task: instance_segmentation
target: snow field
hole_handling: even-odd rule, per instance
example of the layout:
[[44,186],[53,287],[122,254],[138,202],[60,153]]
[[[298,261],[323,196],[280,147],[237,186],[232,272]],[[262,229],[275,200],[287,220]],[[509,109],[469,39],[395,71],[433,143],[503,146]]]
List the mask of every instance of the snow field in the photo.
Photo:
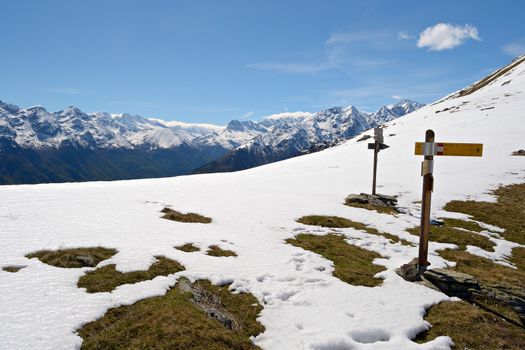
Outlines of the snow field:
[[[435,189],[433,195],[433,217],[458,216],[440,210],[450,200],[494,200],[487,192],[501,185],[525,181],[523,157],[511,157],[510,152],[523,148],[525,71],[522,65],[489,86],[470,95],[429,106],[387,124],[384,142],[392,147],[379,153],[378,192],[399,196],[399,203],[405,213],[394,216],[342,205],[347,194],[370,191],[372,156],[365,143],[354,140],[321,152],[237,173],[187,176],[176,178],[66,184],[6,186],[0,188],[0,265],[28,265],[17,273],[0,272],[0,349],[70,349],[79,347],[82,341],[74,332],[82,325],[100,317],[111,307],[129,304],[146,297],[164,294],[180,275],[192,279],[207,278],[218,284],[232,282],[231,290],[252,292],[264,306],[259,320],[267,329],[253,340],[264,349],[450,349],[451,339],[442,336],[427,344],[416,344],[409,339],[430,326],[422,318],[427,307],[449,298],[442,293],[404,281],[393,270],[417,255],[417,248],[390,243],[384,238],[352,229],[331,230],[298,224],[295,220],[303,215],[338,215],[416,243],[418,238],[407,233],[405,229],[419,225],[420,167],[421,157],[413,155],[414,141],[421,141],[427,128],[433,128],[438,142],[477,142],[485,144],[483,158],[435,157]],[[111,293],[90,294],[76,287],[77,279],[90,268],[62,269],[46,265],[35,259],[26,259],[24,255],[38,249],[98,246],[118,249],[118,254],[100,264],[116,264],[119,271],[147,269],[157,255],[163,255],[184,264],[186,270],[174,275],[119,287]],[[379,274],[385,283],[373,288],[349,285],[332,276],[332,263],[314,253],[286,244],[284,240],[302,232],[322,234],[334,231],[344,234],[349,243],[380,253],[383,257],[374,261],[388,269]],[[160,210],[167,205],[184,212],[194,212],[213,218],[212,224],[187,224],[160,219]],[[468,251],[508,264],[504,259],[513,244],[495,237],[496,252],[488,254],[471,246]],[[205,255],[205,248],[213,244],[235,251],[238,257],[217,258]],[[446,266],[447,262],[437,255],[437,250],[450,246],[431,242],[429,247],[431,267]],[[189,241],[201,248],[201,252],[187,253],[173,248]],[[461,106],[457,112],[434,112],[452,106]]]

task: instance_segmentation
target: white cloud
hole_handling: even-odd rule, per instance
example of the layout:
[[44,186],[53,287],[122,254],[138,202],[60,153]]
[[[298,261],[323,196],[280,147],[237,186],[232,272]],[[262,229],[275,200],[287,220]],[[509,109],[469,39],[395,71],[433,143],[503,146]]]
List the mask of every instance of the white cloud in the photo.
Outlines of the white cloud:
[[414,36],[410,35],[408,32],[404,31],[398,33],[398,39],[403,40],[409,40],[414,39]]
[[428,47],[429,50],[436,51],[451,49],[461,45],[467,40],[470,39],[480,41],[477,28],[471,25],[467,24],[463,26],[443,23],[439,23],[432,27],[429,27],[420,33],[417,45],[420,48]]
[[375,41],[389,37],[390,33],[387,32],[372,31],[368,32],[346,32],[332,33],[328,39],[325,42],[326,45],[350,43],[368,41]]
[[400,100],[402,98],[398,95],[393,95],[392,98],[396,100]]
[[249,111],[251,112],[248,112],[240,116],[239,119],[247,119],[256,113],[252,112],[254,111]]
[[275,114],[267,116],[266,116],[262,119],[270,119],[274,120],[279,119],[304,119],[312,115],[311,113],[307,112],[298,111],[296,112],[287,112]]
[[522,38],[518,40],[508,44],[503,47],[503,51],[507,54],[511,55],[512,56],[519,56],[523,54],[525,54],[525,38]]
[[79,89],[71,87],[65,87],[63,88],[48,88],[44,90],[47,92],[49,92],[63,94],[72,95],[79,94],[81,93]]
[[286,73],[301,74],[312,74],[327,70],[334,68],[333,64],[327,63],[320,63],[316,64],[304,63],[284,63],[265,62],[261,63],[249,64],[248,67],[253,68],[259,70],[265,70],[282,72]]

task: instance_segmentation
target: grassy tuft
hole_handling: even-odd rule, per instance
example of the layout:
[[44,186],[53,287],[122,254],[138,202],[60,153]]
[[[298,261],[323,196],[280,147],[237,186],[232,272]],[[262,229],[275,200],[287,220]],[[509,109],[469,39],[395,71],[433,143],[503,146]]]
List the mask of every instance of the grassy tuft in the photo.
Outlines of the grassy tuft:
[[406,245],[412,245],[411,243],[396,236],[391,234],[379,231],[373,228],[369,227],[362,223],[357,222],[344,218],[336,216],[327,216],[312,215],[308,216],[304,216],[296,220],[298,222],[307,225],[319,226],[323,227],[334,228],[355,228],[353,229],[364,231],[370,234],[383,236],[388,239],[393,243],[401,242],[401,244]]
[[236,323],[240,325],[239,329],[229,329],[216,320],[211,318],[192,301],[192,294],[175,287],[169,290],[164,296],[149,298],[128,306],[123,306],[109,310],[101,319],[87,324],[78,331],[83,340],[82,349],[171,349],[175,350],[196,349],[223,350],[230,349],[239,350],[259,348],[251,343],[250,337],[255,336],[264,331],[264,327],[255,320],[262,308],[251,294],[244,293],[236,294],[231,294],[226,286],[220,287],[214,286],[206,281],[197,281],[194,285],[217,297],[223,309],[236,318]]
[[509,259],[511,263],[512,263],[519,269],[523,271],[525,271],[525,247],[517,247],[512,249],[512,255],[510,259]]
[[517,326],[511,324],[491,313],[465,302],[455,302],[445,301],[430,308],[425,319],[433,325],[431,329],[418,335],[415,340],[419,343],[423,343],[434,339],[439,336],[449,336],[453,341],[456,349],[482,350],[489,349],[504,349],[515,350],[522,349],[523,344],[525,344],[525,330]]
[[1,269],[4,271],[12,273],[15,273],[24,268],[26,266],[17,266],[11,265],[9,266],[5,266]]
[[308,216],[304,216],[298,219],[297,218],[297,222],[307,225],[311,225],[332,228],[354,228],[358,230],[366,230],[368,227],[365,225],[345,218],[334,216],[326,216],[310,215]]
[[200,251],[200,248],[199,248],[195,246],[191,243],[187,243],[185,244],[180,246],[176,246],[175,248],[182,251],[187,252],[193,252]]
[[187,213],[185,214],[166,207],[160,211],[165,214],[162,217],[162,218],[174,221],[189,223],[203,223],[207,224],[212,222],[212,219],[195,213]]
[[381,284],[383,280],[372,277],[377,273],[385,270],[384,267],[373,264],[373,260],[382,257],[378,254],[367,250],[347,243],[342,235],[330,234],[322,236],[308,234],[299,234],[293,239],[287,239],[286,242],[293,245],[316,253],[321,255],[327,259],[333,261],[335,269],[333,275],[345,282],[355,285],[360,285],[372,287]]
[[147,280],[150,280],[158,276],[164,276],[184,270],[184,267],[175,261],[161,256],[156,256],[157,261],[150,266],[148,270],[142,271],[123,272],[117,271],[114,264],[104,266],[93,271],[89,271],[85,275],[81,276],[77,284],[78,288],[86,288],[88,293],[110,292],[118,286],[125,284],[131,284]]
[[445,210],[464,213],[472,216],[475,220],[500,227],[506,230],[501,234],[505,239],[525,245],[525,184],[518,184],[499,188],[493,192],[497,198],[497,203],[486,202],[466,201],[454,201],[450,202],[445,206]]
[[82,248],[62,249],[53,251],[49,250],[43,250],[31,253],[26,255],[27,258],[37,258],[44,263],[57,267],[68,268],[95,267],[100,262],[109,258],[118,252],[116,251],[118,250],[100,247],[92,247],[88,248]]
[[237,255],[234,251],[228,250],[224,250],[219,247],[220,246],[214,245],[210,245],[207,251],[207,255],[218,257],[222,257],[237,256]]
[[[460,220],[446,219],[445,218],[443,226],[431,226],[429,239],[434,242],[445,243],[452,243],[457,245],[460,249],[465,250],[467,245],[473,245],[488,251],[494,251],[494,244],[486,237],[474,232],[471,232],[458,229],[455,227],[473,227],[470,222],[466,222],[460,223]],[[408,230],[409,233],[418,236],[420,235],[420,226]]]

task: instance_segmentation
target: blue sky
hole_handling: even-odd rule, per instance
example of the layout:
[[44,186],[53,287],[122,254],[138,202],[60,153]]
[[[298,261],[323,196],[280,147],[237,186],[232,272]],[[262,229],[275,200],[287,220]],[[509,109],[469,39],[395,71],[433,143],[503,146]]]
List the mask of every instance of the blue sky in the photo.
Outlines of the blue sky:
[[325,0],[279,1],[223,0],[208,1],[54,0],[14,1],[0,0],[0,32],[2,40],[0,55],[0,99],[26,107],[39,104],[54,112],[73,104],[85,111],[127,112],[170,120],[223,124],[232,119],[259,119],[266,115],[288,111],[315,111],[334,106],[351,104],[370,111],[403,97],[427,103],[465,86],[525,52],[525,33],[523,25],[525,1],[331,1]]

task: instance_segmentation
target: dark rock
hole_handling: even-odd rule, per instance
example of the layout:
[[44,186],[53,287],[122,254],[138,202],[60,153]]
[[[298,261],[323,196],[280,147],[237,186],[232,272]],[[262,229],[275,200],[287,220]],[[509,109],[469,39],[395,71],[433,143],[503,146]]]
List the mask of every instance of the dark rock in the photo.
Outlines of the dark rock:
[[512,153],[513,156],[525,156],[525,150],[523,149],[519,149],[521,150],[518,150]]
[[362,137],[357,140],[357,142],[365,141],[366,140],[372,138],[372,136],[368,135],[363,135]]
[[420,281],[421,281],[419,266],[418,262],[419,262],[418,258],[414,258],[408,263],[403,265],[398,269],[395,272],[406,280],[411,282]]
[[379,194],[374,195],[363,193],[359,194],[350,194],[346,199],[347,204],[355,203],[360,204],[367,204],[378,207],[390,207],[394,209],[397,202],[396,197]]
[[473,292],[480,291],[481,287],[478,281],[473,276],[463,273],[451,270],[437,268],[439,269],[428,270],[423,273],[423,276],[440,289],[444,293],[450,296],[454,296],[466,299],[470,298]]
[[444,221],[434,219],[433,218],[430,222],[431,225],[436,226],[442,226],[444,225]]
[[522,328],[525,323],[525,291],[520,289],[514,290],[501,286],[492,286],[482,285],[481,291],[475,294],[485,299],[491,300],[493,302],[505,305],[514,311],[519,317],[522,323]]
[[[479,282],[471,275],[452,270],[438,268],[424,271],[421,276],[418,267],[418,259],[414,258],[413,260],[396,271],[400,276],[409,281],[424,285],[430,288],[437,289],[449,296],[457,297],[471,302],[521,327],[525,326],[525,290],[496,285],[486,285]],[[498,310],[491,307],[491,304],[502,305],[511,310],[519,317],[521,323],[502,314]]]
[[229,329],[236,330],[240,329],[240,324],[233,315],[223,308],[220,297],[211,293],[200,287],[196,283],[192,283],[182,278],[177,284],[178,288],[184,291],[192,293],[191,301],[197,306],[205,312],[207,316],[218,321]]
[[78,255],[80,256],[76,256],[76,260],[78,260],[83,266],[94,267],[95,265],[95,261],[93,257],[94,256],[86,256]]

